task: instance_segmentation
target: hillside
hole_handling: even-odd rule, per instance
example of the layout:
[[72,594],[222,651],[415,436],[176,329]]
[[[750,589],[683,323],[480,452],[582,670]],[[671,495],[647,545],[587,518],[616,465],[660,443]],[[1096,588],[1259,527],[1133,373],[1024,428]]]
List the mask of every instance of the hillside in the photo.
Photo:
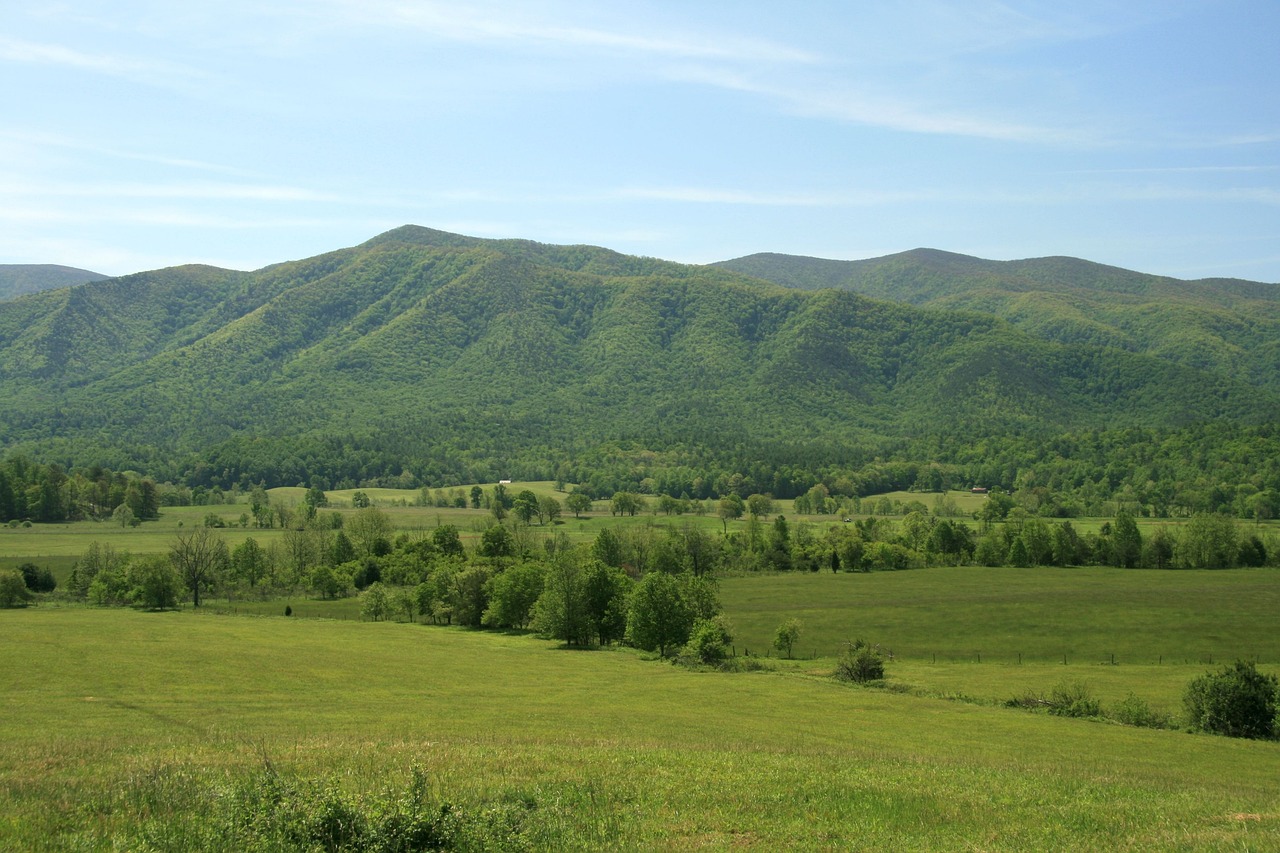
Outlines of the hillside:
[[[1213,358],[1200,363],[1091,338],[1037,333],[1032,326],[977,312],[871,299],[848,288],[808,291],[770,284],[725,268],[682,265],[589,247],[484,240],[408,226],[353,247],[247,274],[191,265],[21,297],[0,307],[0,445],[77,464],[101,463],[204,482],[257,481],[288,485],[315,477],[360,480],[400,476],[405,483],[475,482],[507,475],[547,479],[559,467],[586,459],[620,468],[627,452],[658,453],[690,483],[709,459],[741,471],[749,464],[812,471],[827,465],[855,466],[899,445],[945,435],[968,446],[986,436],[1048,437],[1075,430],[1178,427],[1203,423],[1269,424],[1280,409],[1280,393],[1266,370],[1235,372]],[[1188,305],[1181,329],[1210,323],[1208,309]],[[1271,327],[1259,316],[1254,334],[1265,337]]]
[[1225,279],[1187,281],[1135,272],[1072,258],[1056,257],[1002,262],[920,248],[896,255],[860,261],[841,261],[763,253],[713,265],[797,289],[836,288],[920,306],[976,311],[1006,320],[1035,337],[1063,343],[1086,343],[1151,355],[1179,364],[1243,378],[1249,382],[1280,391],[1280,285]]
[[25,294],[66,287],[104,279],[109,277],[99,273],[65,266],[45,264],[32,265],[14,264],[0,264],[0,301],[6,300]]

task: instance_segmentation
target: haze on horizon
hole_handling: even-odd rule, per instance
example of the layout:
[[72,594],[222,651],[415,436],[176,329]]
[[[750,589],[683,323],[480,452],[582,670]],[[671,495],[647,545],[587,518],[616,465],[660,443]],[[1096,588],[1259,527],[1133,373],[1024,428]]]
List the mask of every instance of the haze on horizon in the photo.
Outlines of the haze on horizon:
[[1259,0],[1052,4],[918,0],[888,5],[645,2],[620,6],[558,0],[534,3],[361,0],[160,3],[36,0],[0,12],[0,263],[57,263],[117,274],[194,261],[245,270],[351,245],[406,222],[478,236],[603,245],[622,252],[703,263],[764,251],[852,260],[926,246],[996,259],[1065,255],[1181,278],[1225,276],[1280,282],[1280,61],[1271,41],[1280,28],[1280,5]]

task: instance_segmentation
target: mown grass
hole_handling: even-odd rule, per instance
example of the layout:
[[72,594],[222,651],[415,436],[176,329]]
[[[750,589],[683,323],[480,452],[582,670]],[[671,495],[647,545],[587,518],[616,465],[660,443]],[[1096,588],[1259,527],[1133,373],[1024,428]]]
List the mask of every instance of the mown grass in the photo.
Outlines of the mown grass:
[[799,618],[804,627],[796,655],[832,656],[847,639],[862,638],[881,645],[901,659],[1011,664],[1037,662],[1099,663],[1138,664],[1224,662],[1237,657],[1280,663],[1280,634],[1274,631],[1275,614],[1280,611],[1280,572],[1271,569],[1214,571],[1170,571],[1040,567],[1034,569],[962,567],[866,574],[798,573],[724,578],[720,583],[721,600],[734,622],[739,644],[761,654],[770,648],[776,627],[787,618]]
[[35,608],[0,615],[6,641],[0,648],[0,845],[7,849],[126,848],[143,836],[170,839],[170,850],[199,848],[201,821],[220,806],[209,794],[270,765],[288,776],[324,777],[347,791],[376,791],[406,779],[415,763],[425,768],[434,788],[455,802],[482,804],[506,796],[533,803],[526,842],[535,849],[814,848],[869,849],[1259,849],[1280,847],[1280,745],[1121,727],[850,687],[812,678],[688,672],[623,651],[569,652],[530,638],[410,625]]

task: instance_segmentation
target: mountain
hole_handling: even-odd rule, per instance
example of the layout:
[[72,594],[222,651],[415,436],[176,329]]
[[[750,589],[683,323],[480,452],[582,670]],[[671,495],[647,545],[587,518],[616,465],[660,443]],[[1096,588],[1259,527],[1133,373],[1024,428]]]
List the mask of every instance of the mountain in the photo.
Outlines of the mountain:
[[[1069,431],[1272,423],[1280,409],[1280,394],[1267,378],[1089,338],[1070,339],[974,310],[869,298],[850,289],[803,290],[773,284],[722,266],[691,266],[582,246],[553,246],[518,240],[483,240],[407,225],[351,248],[247,273],[197,266],[163,269],[20,297],[0,306],[0,446],[73,465],[104,464],[202,483],[390,480],[411,484],[481,481],[502,476],[548,477],[567,466],[637,472],[655,461],[691,483],[712,467],[782,471],[772,489],[780,495],[826,466],[856,466],[903,446],[936,456],[992,438],[1049,438]],[[937,300],[965,289],[940,280]],[[1098,292],[1099,305],[1133,296]],[[1242,285],[1239,300],[1266,302]]]
[[71,286],[104,279],[108,276],[90,271],[57,265],[22,265],[0,264],[0,301],[10,299],[20,295]]
[[1072,258],[1058,257],[998,262],[924,248],[895,255],[862,261],[839,261],[774,254],[758,254],[719,263],[715,266],[797,289],[836,288],[920,306],[977,311],[1004,319],[1036,337],[1063,343],[1087,343],[1151,355],[1182,365],[1233,376],[1280,391],[1280,285],[1229,279],[1182,280],[1135,272]]

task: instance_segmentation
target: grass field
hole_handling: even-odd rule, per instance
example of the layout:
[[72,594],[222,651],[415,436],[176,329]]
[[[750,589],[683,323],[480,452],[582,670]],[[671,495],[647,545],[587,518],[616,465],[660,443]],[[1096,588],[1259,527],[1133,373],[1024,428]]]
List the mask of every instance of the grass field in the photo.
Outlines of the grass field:
[[1255,850],[1280,848],[1280,745],[1130,728],[843,686],[803,675],[694,673],[622,651],[567,652],[535,639],[424,626],[37,607],[0,614],[6,642],[0,647],[0,848],[9,849],[137,849],[140,840],[163,838],[179,849],[218,844],[201,829],[219,786],[271,763],[286,775],[323,776],[344,789],[374,791],[407,777],[415,762],[426,768],[433,787],[459,803],[483,803],[510,796],[533,805],[524,837],[532,849],[714,849]]

